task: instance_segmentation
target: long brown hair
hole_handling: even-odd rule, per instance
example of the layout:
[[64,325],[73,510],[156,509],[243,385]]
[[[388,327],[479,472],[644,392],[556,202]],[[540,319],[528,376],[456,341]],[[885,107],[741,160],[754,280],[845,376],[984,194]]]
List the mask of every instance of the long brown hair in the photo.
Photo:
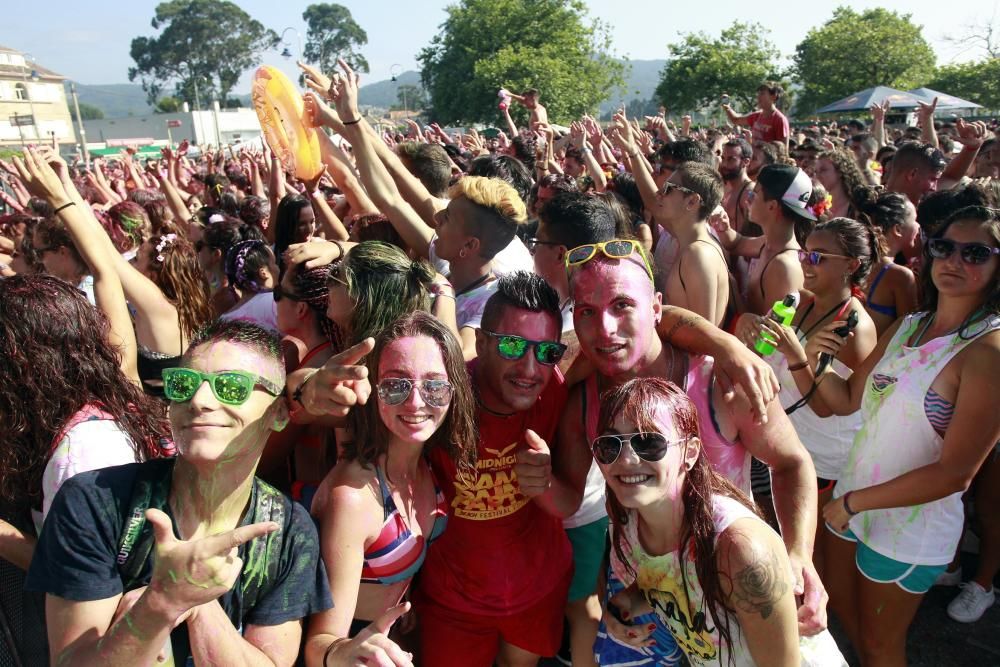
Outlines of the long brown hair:
[[[392,342],[404,337],[425,336],[435,341],[441,351],[449,381],[453,388],[452,397],[444,421],[425,445],[425,450],[436,446],[444,449],[460,471],[474,473],[478,441],[478,433],[475,420],[476,406],[470,379],[459,342],[453,333],[433,316],[423,311],[415,311],[404,315],[377,334],[373,350],[367,357],[368,376],[373,384],[377,383],[382,352]],[[362,408],[351,411],[351,420],[355,436],[353,441],[345,444],[344,453],[346,459],[358,461],[363,467],[370,467],[388,452],[389,433],[379,414],[377,396],[372,396]]]
[[0,501],[21,507],[41,501],[43,471],[51,455],[55,439],[68,420],[86,405],[97,405],[112,415],[121,429],[130,437],[138,458],[152,458],[161,454],[161,442],[170,435],[163,405],[130,381],[120,370],[120,351],[109,343],[110,325],[103,312],[92,306],[77,288],[50,275],[31,275],[0,280],[0,421],[3,425],[3,445],[0,449]]
[[195,333],[215,317],[211,304],[209,288],[192,244],[181,235],[176,234],[153,237],[150,242],[149,270],[154,282],[177,310],[182,334],[186,340],[191,340]]
[[[736,613],[726,602],[716,560],[716,530],[713,515],[713,496],[726,496],[736,500],[757,514],[757,510],[750,499],[728,480],[715,472],[702,449],[692,467],[685,474],[682,490],[684,514],[679,553],[686,554],[693,547],[695,570],[703,592],[703,604],[727,647],[732,641],[727,612]],[[656,420],[657,407],[662,406],[668,410],[676,436],[682,439],[700,438],[698,413],[691,399],[674,383],[658,378],[635,378],[602,394],[598,426],[598,433],[608,432],[617,417],[622,417],[644,432],[660,432],[663,428]],[[624,528],[629,522],[629,513],[608,487],[606,500],[609,516],[614,527],[614,550],[619,559],[632,574],[636,574],[625,552]],[[680,566],[684,588],[688,591],[686,567]]]

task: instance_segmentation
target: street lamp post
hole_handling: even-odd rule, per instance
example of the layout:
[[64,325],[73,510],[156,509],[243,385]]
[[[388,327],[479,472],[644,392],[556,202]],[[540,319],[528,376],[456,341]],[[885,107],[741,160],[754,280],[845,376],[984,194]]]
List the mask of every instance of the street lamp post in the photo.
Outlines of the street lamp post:
[[305,58],[304,54],[303,43],[301,35],[297,29],[293,27],[286,27],[281,33],[279,39],[280,42],[284,47],[282,51],[281,56],[287,59],[292,57],[293,55],[289,49],[289,45],[285,40],[285,34],[290,31],[294,32],[299,46],[298,58],[304,62]]
[[[393,64],[390,69],[391,81],[398,83],[398,77],[402,74],[403,68],[401,64]],[[408,117],[408,107],[406,97],[406,90],[404,87],[402,91],[403,95],[404,119]],[[400,86],[397,84],[397,93],[398,93]]]

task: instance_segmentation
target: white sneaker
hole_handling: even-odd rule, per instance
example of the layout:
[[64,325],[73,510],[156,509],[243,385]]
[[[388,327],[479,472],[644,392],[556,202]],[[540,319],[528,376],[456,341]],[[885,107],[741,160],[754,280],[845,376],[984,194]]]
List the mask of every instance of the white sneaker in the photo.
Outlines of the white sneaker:
[[981,617],[995,602],[994,590],[986,591],[976,583],[971,581],[961,585],[962,590],[959,594],[947,607],[947,614],[955,621],[966,623],[972,623],[978,621]]
[[934,586],[958,586],[962,581],[962,570],[960,567],[953,572],[947,570],[941,573],[935,581]]

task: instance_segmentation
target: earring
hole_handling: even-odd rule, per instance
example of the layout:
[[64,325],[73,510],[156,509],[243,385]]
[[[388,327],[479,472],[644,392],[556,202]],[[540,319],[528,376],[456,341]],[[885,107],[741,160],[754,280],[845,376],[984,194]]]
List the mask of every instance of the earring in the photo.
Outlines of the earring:
[[465,248],[462,248],[459,253],[459,257],[463,259],[467,256],[467,253]]

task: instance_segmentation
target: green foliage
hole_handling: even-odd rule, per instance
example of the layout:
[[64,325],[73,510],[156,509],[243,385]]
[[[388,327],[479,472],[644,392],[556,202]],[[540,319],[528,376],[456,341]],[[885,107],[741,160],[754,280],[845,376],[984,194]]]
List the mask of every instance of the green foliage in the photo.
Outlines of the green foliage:
[[[540,89],[541,101],[553,122],[566,122],[588,112],[593,112],[614,87],[622,86],[624,66],[609,56],[610,34],[599,21],[589,22],[584,3],[579,0],[462,0],[447,8],[448,15],[440,33],[417,56],[422,65],[422,80],[432,99],[432,118],[440,123],[495,122],[499,114],[497,92],[503,86],[517,93],[532,87]],[[510,110],[522,123],[527,117],[527,111],[514,103]]]
[[693,112],[718,103],[722,94],[728,93],[738,110],[751,110],[756,107],[756,90],[764,81],[781,79],[777,63],[779,52],[767,37],[769,33],[763,26],[755,23],[747,24],[736,21],[714,39],[703,32],[684,34],[681,42],[670,45],[670,56],[664,68],[655,95],[672,113]]
[[1000,58],[989,58],[983,61],[974,63],[963,63],[944,65],[939,68],[926,86],[935,90],[976,102],[991,110],[1000,110]]
[[828,22],[821,27],[810,30],[805,39],[797,45],[794,59],[796,76],[802,85],[797,110],[807,114],[824,105],[869,87],[883,85],[905,90],[920,86],[934,75],[935,54],[922,35],[922,27],[912,23],[909,14],[900,14],[880,8],[866,10],[860,14],[847,7],[838,7]]
[[[81,102],[79,104],[80,114],[83,120],[95,120],[104,118],[104,112],[98,107]],[[73,105],[69,105],[70,111],[73,122],[77,122],[77,118],[76,111]]]
[[245,71],[259,64],[261,52],[275,46],[279,40],[277,35],[252,18],[234,3],[223,0],[170,0],[157,5],[151,26],[162,31],[157,37],[138,37],[132,40],[130,54],[137,65],[129,69],[129,81],[140,79],[150,104],[154,104],[164,90],[164,86],[173,83],[177,97],[194,104],[194,82],[197,81],[203,109],[206,101],[214,96],[225,100]]
[[368,73],[369,69],[368,61],[356,50],[367,44],[368,38],[366,33],[353,18],[349,9],[341,5],[332,3],[310,4],[301,16],[307,25],[307,37],[304,49],[304,58],[306,62],[317,65],[323,72],[335,72],[337,57],[342,58],[357,71]]
[[155,109],[156,113],[172,113],[181,111],[183,102],[176,97],[170,96],[162,97],[156,102]]
[[392,105],[392,110],[421,110],[427,108],[429,104],[427,97],[426,92],[422,87],[410,84],[400,84],[397,90],[397,104]]

